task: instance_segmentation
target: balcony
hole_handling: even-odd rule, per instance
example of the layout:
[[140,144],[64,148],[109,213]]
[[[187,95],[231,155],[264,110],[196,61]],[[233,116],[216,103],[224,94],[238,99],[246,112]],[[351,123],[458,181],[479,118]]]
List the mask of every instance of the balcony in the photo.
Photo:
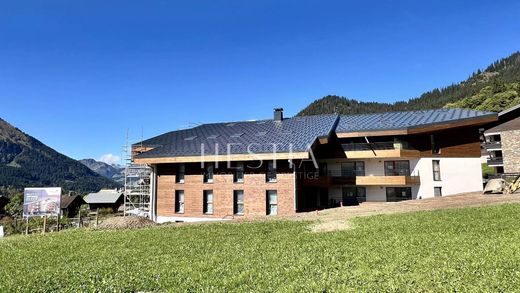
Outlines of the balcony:
[[503,158],[501,157],[495,157],[487,160],[487,162],[488,166],[495,167],[499,166],[503,166]]
[[414,175],[410,176],[410,170],[393,170],[396,172],[385,176],[371,176],[373,175],[365,176],[364,170],[356,171],[341,171],[329,171],[326,176],[321,176],[314,178],[306,178],[304,181],[304,185],[309,186],[315,186],[326,187],[334,185],[348,185],[371,186],[389,186],[420,185],[420,176]]
[[485,149],[489,151],[496,150],[501,150],[501,142],[499,141],[495,142],[486,142],[484,145]]
[[377,142],[373,143],[346,143],[341,145],[345,153],[347,158],[352,159],[375,158],[397,158],[404,157],[413,158],[420,157],[420,152],[411,148],[407,147],[406,143],[398,142]]
[[403,176],[360,176],[356,177],[356,185],[367,186],[394,186],[415,185],[420,185],[420,176],[407,176],[401,175]]

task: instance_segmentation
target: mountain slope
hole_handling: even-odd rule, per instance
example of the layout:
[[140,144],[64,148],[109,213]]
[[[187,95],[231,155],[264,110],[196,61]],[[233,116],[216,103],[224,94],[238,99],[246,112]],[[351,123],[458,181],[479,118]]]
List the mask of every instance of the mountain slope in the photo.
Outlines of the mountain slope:
[[61,187],[66,191],[73,191],[81,193],[96,191],[102,188],[113,188],[118,186],[118,184],[97,174],[79,162],[59,153],[32,137],[22,132],[5,121],[0,118],[0,187],[20,189],[33,186],[56,186]]
[[308,115],[338,113],[343,114],[350,114],[391,111],[418,110],[447,107],[467,108],[480,110],[501,111],[520,103],[520,52],[516,52],[508,57],[495,62],[487,67],[484,71],[478,70],[465,81],[442,88],[434,89],[423,94],[419,97],[404,101],[393,103],[361,102],[356,100],[334,95],[329,95],[315,101],[298,113],[298,116]]
[[113,180],[118,183],[122,185],[124,184],[124,176],[123,172],[124,168],[119,166],[111,165],[104,162],[93,160],[95,159],[83,159],[78,161],[93,171],[98,174],[102,176]]

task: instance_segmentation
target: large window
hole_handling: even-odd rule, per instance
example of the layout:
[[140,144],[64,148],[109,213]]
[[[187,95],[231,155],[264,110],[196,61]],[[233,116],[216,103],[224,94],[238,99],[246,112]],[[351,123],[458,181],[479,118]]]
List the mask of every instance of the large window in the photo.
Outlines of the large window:
[[365,176],[365,163],[362,161],[355,161],[351,162],[345,162],[341,163],[341,176],[346,176],[350,177],[359,176]]
[[412,199],[412,191],[411,187],[387,187],[386,189],[386,193],[387,201],[392,202],[406,200]]
[[434,160],[432,161],[433,175],[433,180],[436,181],[441,181],[440,165],[440,161],[438,160]]
[[237,164],[234,170],[234,182],[240,183],[244,182],[244,164],[242,163],[237,163]]
[[266,210],[267,215],[277,215],[278,206],[278,202],[277,191],[275,190],[268,190],[267,192],[266,201],[267,207],[266,205],[267,210],[267,212]]
[[344,186],[342,189],[342,198],[343,204],[349,205],[350,204],[356,204],[360,202],[365,202],[366,200],[366,188],[364,187],[348,186]]
[[204,178],[204,182],[207,183],[213,183],[213,181],[214,165],[211,163],[207,163],[206,165],[205,163]]
[[203,195],[203,210],[204,214],[213,214],[214,210],[213,195],[213,191],[211,190],[204,190]]
[[176,175],[176,182],[179,183],[184,183],[185,181],[185,164],[179,164],[178,167]]
[[185,200],[184,197],[184,190],[176,190],[175,193],[175,212],[178,213],[184,213]]
[[276,164],[272,161],[268,161],[267,164],[266,182],[277,182],[277,171],[275,165]]
[[405,160],[401,160],[403,161],[386,161],[384,162],[385,172],[385,176],[410,176],[410,165],[409,161]]
[[233,198],[234,196],[234,214],[237,215],[243,215],[244,213],[244,191],[242,190],[235,190],[234,193]]

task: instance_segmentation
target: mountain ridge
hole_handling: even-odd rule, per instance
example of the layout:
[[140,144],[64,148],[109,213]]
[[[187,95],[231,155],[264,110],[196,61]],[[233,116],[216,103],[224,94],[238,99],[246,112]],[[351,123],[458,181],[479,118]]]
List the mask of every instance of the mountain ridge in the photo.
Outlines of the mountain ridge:
[[299,112],[296,116],[337,113],[342,114],[357,114],[396,111],[422,110],[447,107],[448,108],[464,108],[499,112],[520,103],[520,50],[509,56],[496,61],[491,64],[484,70],[478,69],[466,80],[443,87],[428,91],[417,97],[393,103],[365,102],[337,95],[328,95],[311,103]]
[[72,191],[83,193],[97,191],[102,188],[114,188],[120,186],[115,182],[103,177],[94,172],[79,162],[62,154],[47,146],[37,139],[25,133],[0,117],[0,187],[3,189],[16,189],[20,190],[26,187],[42,187],[55,186],[62,187],[65,192]]

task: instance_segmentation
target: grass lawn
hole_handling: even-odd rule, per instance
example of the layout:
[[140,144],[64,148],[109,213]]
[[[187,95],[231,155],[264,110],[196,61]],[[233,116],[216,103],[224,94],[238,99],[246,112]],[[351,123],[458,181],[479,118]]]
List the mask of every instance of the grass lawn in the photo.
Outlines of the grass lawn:
[[116,231],[77,230],[39,236],[21,236],[0,240],[0,292],[83,291],[306,291],[493,291],[520,291],[520,205],[507,204],[498,206],[355,218],[352,222],[354,229],[328,233],[311,233],[308,222],[286,221],[193,225],[179,227],[167,226],[138,230]]

